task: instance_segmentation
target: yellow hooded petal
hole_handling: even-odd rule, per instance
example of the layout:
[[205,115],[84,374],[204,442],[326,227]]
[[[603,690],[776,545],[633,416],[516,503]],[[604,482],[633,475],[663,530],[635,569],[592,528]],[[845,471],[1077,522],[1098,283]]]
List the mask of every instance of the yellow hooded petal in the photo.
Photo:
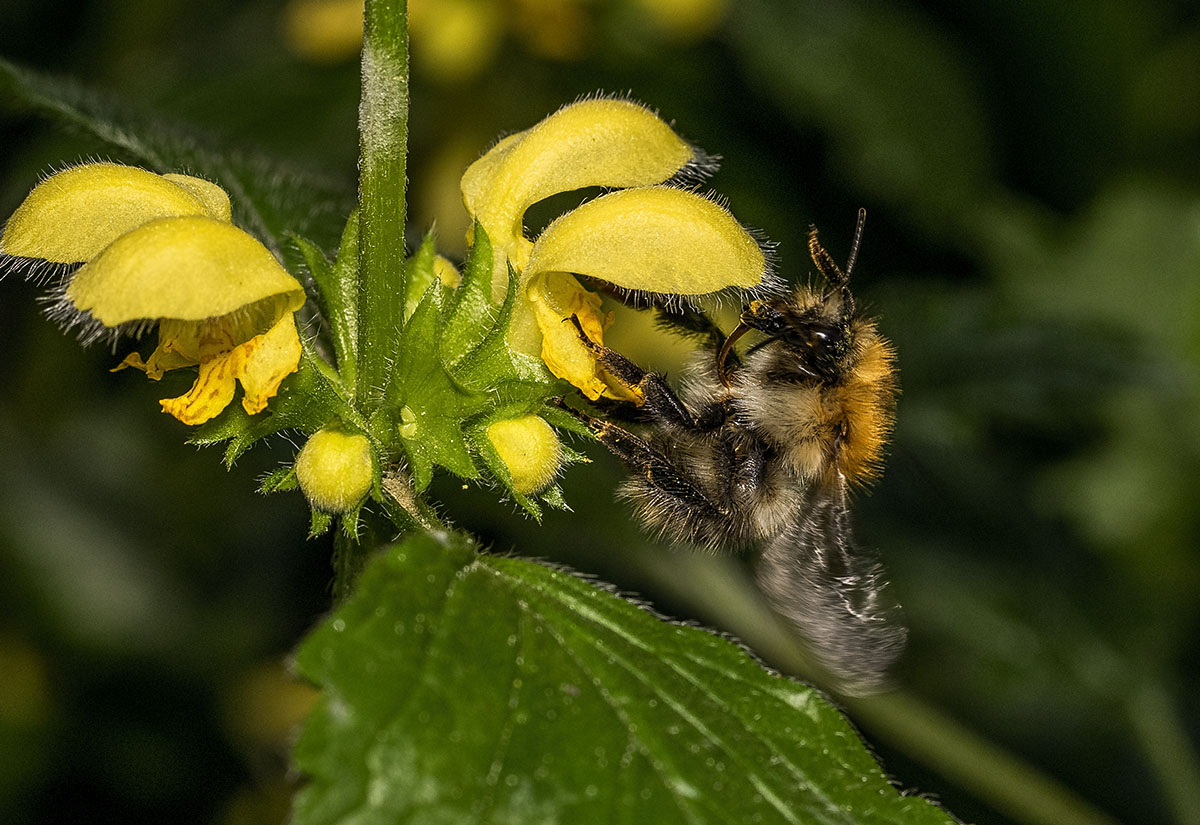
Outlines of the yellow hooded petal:
[[730,287],[751,288],[761,284],[766,274],[766,259],[756,240],[721,205],[689,191],[667,187],[645,187],[609,193],[584,204],[553,222],[540,236],[531,253],[524,275],[529,278],[543,272],[569,272],[586,275],[628,289],[687,296],[710,293]]
[[467,211],[483,225],[496,250],[494,287],[501,295],[507,280],[505,258],[510,257],[519,268],[529,248],[523,242],[523,216],[529,206],[550,196],[589,186],[619,187],[640,186],[666,181],[696,157],[696,151],[650,110],[626,100],[589,99],[566,106],[528,130],[505,138],[467,169],[460,183]]
[[206,217],[176,217],[154,220],[119,238],[78,271],[66,291],[66,298],[77,310],[90,312],[100,322],[111,327],[134,320],[170,318],[193,322],[225,315],[240,310],[260,328],[266,328],[285,312],[293,312],[305,302],[303,287],[283,269],[264,246],[247,233],[229,223]]
[[229,202],[223,190],[208,182],[182,175],[162,176],[138,168],[108,163],[95,163],[72,168],[49,177],[35,188],[10,218],[0,239],[0,253],[35,258],[58,263],[76,263],[90,260],[119,236],[153,219],[173,216],[202,215],[229,221]]
[[232,220],[231,205],[228,195],[220,186],[204,179],[176,173],[167,173],[160,177],[185,189],[200,201],[204,206],[208,216],[220,220],[228,222]]

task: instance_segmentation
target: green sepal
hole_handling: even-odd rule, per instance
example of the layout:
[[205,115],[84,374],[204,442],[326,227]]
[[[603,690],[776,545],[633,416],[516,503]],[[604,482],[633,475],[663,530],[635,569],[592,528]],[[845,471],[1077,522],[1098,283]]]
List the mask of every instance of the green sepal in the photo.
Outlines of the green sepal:
[[571,513],[572,509],[566,502],[561,486],[557,484],[553,484],[539,495],[542,503],[551,508]]
[[299,250],[312,276],[322,313],[330,328],[337,368],[344,386],[352,389],[355,385],[357,369],[358,323],[357,289],[358,271],[358,229],[357,212],[353,212],[345,225],[336,259],[331,264],[317,245],[299,235],[291,234],[290,238]]
[[437,278],[435,266],[436,250],[436,233],[431,229],[426,235],[415,253],[406,261],[406,271],[408,275],[405,308],[405,320],[410,319],[425,293]]
[[594,435],[585,423],[576,416],[559,406],[547,404],[537,413],[556,429],[562,430],[586,437],[589,440],[594,440]]
[[294,490],[298,488],[299,484],[295,471],[294,464],[277,469],[263,476],[259,482],[259,492],[265,494]]
[[443,366],[441,355],[440,322],[444,289],[437,283],[430,285],[404,329],[400,351],[392,372],[393,378],[388,394],[389,403],[399,412],[398,432],[409,462],[416,490],[421,491],[430,483],[434,466],[439,465],[464,478],[477,478],[478,474],[463,434],[463,423],[486,409],[491,400],[485,394],[465,388]]
[[363,508],[370,497],[366,499],[351,511],[344,514],[339,518],[339,521],[343,535],[351,540],[356,542],[360,540],[360,519]]
[[316,509],[312,509],[310,526],[307,538],[311,539],[319,537],[329,530],[333,520],[334,516],[330,514]]
[[[459,285],[452,293],[444,308],[443,327],[443,340],[447,366],[453,368],[482,343],[490,331],[499,330],[506,334],[508,321],[497,317],[497,310],[492,301],[492,245],[483,227],[476,221],[474,231],[474,242],[463,268]],[[511,306],[507,315],[511,318]]]
[[[504,302],[475,346],[457,361],[454,368],[455,376],[466,385],[483,389],[495,389],[503,382],[530,378],[517,367],[507,341],[509,328],[520,289],[518,276],[510,264],[508,287]],[[548,385],[555,380],[542,364],[542,371],[534,380],[544,379]]]

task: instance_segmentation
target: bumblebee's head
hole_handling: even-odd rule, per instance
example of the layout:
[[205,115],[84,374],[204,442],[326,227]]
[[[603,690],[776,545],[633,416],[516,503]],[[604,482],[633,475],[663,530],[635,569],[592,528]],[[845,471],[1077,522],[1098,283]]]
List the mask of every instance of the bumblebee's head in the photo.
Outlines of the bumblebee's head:
[[806,290],[801,290],[792,298],[773,301],[753,301],[745,308],[740,321],[744,327],[762,332],[769,337],[767,343],[776,342],[795,357],[797,372],[817,378],[826,383],[836,383],[844,372],[844,360],[850,348],[851,329],[848,322],[837,307],[830,307]]
[[855,300],[849,289],[849,279],[856,261],[865,219],[865,209],[860,209],[849,258],[844,272],[820,244],[815,227],[810,228],[808,243],[811,256],[831,290],[820,296],[809,289],[800,289],[791,297],[750,302],[743,311],[739,324],[726,340],[718,355],[717,368],[722,383],[729,386],[725,371],[725,363],[734,343],[749,330],[756,330],[768,336],[767,340],[754,346],[751,350],[774,344],[784,347],[793,357],[791,365],[798,376],[813,378],[829,384],[840,383],[845,373],[846,361],[852,349],[853,326],[856,315]]

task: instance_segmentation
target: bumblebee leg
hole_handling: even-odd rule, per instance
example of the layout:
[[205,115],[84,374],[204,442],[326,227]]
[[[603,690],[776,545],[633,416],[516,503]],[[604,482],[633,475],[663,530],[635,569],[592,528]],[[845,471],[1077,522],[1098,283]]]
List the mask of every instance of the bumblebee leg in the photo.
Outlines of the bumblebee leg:
[[696,431],[707,431],[718,428],[724,422],[726,415],[723,405],[718,403],[705,408],[699,415],[694,415],[682,402],[666,382],[663,376],[645,370],[626,357],[607,347],[593,342],[584,332],[576,315],[569,319],[575,324],[581,340],[596,356],[597,362],[607,370],[610,375],[622,384],[638,392],[644,400],[644,406],[647,412],[668,424]]
[[661,500],[660,505],[691,512],[701,517],[723,518],[723,511],[709,499],[693,480],[665,455],[638,436],[620,427],[607,422],[581,416],[599,441],[628,466],[637,483],[655,492]]

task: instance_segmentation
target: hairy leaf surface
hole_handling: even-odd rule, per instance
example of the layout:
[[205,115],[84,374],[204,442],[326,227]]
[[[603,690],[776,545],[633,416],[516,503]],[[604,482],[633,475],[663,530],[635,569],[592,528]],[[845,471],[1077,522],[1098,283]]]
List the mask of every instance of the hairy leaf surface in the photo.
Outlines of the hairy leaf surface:
[[951,818],[926,800],[902,795],[889,783],[846,720],[813,689],[764,670],[736,644],[704,630],[669,622],[570,573],[528,561],[479,554],[463,537],[416,536],[383,552],[369,565],[354,596],[310,635],[297,653],[297,669],[325,691],[296,748],[297,764],[310,780],[296,801],[295,824],[432,822],[877,823],[950,823]]

